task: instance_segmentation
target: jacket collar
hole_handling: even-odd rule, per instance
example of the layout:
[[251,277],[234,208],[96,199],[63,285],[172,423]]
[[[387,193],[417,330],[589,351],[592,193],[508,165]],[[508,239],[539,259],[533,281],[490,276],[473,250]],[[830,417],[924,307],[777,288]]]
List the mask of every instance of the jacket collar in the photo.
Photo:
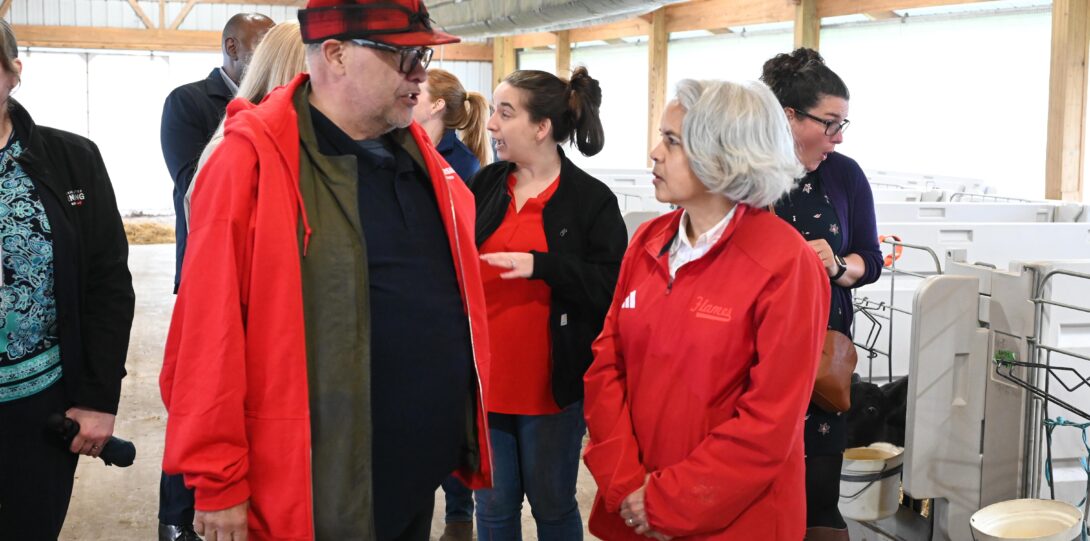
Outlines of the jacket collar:
[[[564,179],[570,179],[577,174],[581,174],[585,175],[571,160],[567,158],[562,147],[559,143],[556,147],[561,163],[561,167],[559,175],[560,179],[556,191],[546,204],[547,209],[550,202],[561,200],[568,196],[569,192],[574,189],[571,182],[565,182]],[[517,165],[513,162],[506,162],[503,170],[503,174],[499,182],[500,190],[506,194],[506,180],[511,174],[517,170]]]
[[228,86],[224,80],[226,73],[219,67],[213,69],[209,75],[205,80],[207,89],[209,94],[226,98],[231,99],[235,97],[235,93]]
[[[680,222],[684,213],[681,208],[668,215],[669,219],[655,225],[655,230],[649,232],[648,240],[644,243],[645,250],[652,258],[659,259],[668,254],[672,244],[680,233]],[[713,257],[720,252],[744,221],[750,206],[738,202],[734,217],[730,222],[720,238],[704,257]]]
[[23,152],[16,160],[30,178],[36,183],[48,189],[61,204],[64,214],[71,219],[72,207],[66,203],[65,194],[61,193],[62,189],[56,183],[47,149],[36,124],[26,109],[14,98],[8,97],[8,107],[13,125],[13,130],[26,146]]

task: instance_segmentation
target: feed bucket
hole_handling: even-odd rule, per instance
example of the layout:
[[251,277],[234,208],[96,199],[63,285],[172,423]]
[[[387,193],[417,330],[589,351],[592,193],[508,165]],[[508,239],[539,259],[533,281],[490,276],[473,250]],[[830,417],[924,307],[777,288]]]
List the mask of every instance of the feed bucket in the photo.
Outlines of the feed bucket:
[[903,463],[903,449],[887,443],[876,443],[866,447],[853,448],[845,450],[841,475],[839,509],[844,517],[859,521],[873,521],[895,514],[899,505],[901,472]]
[[990,505],[974,513],[970,519],[973,536],[976,541],[1069,541],[1081,539],[1081,530],[1083,523],[1081,511],[1068,503],[1059,501],[1036,499],[1018,499],[1005,501]]

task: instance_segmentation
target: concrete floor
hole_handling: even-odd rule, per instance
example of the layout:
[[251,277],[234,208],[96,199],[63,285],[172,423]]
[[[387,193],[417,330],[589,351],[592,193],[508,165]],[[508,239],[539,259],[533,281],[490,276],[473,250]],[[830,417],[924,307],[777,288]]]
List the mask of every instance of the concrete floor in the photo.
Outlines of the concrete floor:
[[[100,460],[81,457],[77,471],[75,487],[65,527],[60,539],[64,541],[151,541],[156,538],[158,489],[166,416],[158,391],[158,379],[169,321],[174,301],[172,290],[174,267],[174,244],[135,246],[131,247],[129,263],[136,292],[136,309],[127,363],[128,375],[124,381],[115,435],[134,441],[138,451],[136,462],[129,468],[106,467]],[[586,470],[581,468],[577,495],[585,524],[595,491],[594,482]],[[442,492],[438,491],[436,497],[436,512],[432,528],[432,539],[437,540],[443,529],[442,511],[443,507]],[[526,541],[536,541],[537,537],[528,506],[524,505],[523,522]]]

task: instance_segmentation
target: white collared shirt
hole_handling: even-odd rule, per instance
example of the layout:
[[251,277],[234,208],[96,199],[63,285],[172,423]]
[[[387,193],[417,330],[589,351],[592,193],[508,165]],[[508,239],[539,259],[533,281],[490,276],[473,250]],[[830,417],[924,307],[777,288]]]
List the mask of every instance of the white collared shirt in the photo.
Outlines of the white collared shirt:
[[694,244],[690,244],[686,230],[686,226],[689,220],[688,212],[684,210],[679,223],[679,231],[670,247],[669,256],[669,263],[671,279],[675,277],[679,268],[702,257],[719,241],[734,215],[737,208],[736,204],[720,222],[704,233],[700,235]]
[[221,66],[220,68],[217,68],[223,80],[227,86],[233,96],[237,96],[239,88],[237,84],[228,76]]

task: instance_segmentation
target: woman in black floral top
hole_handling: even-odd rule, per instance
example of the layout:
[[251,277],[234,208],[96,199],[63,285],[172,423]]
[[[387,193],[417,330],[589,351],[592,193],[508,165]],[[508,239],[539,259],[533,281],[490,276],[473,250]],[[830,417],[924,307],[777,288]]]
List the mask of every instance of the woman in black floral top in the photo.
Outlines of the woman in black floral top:
[[[773,90],[787,114],[796,143],[797,155],[808,173],[793,190],[775,206],[776,213],[795,227],[823,261],[831,284],[831,298],[828,328],[850,336],[853,312],[850,290],[873,282],[881,275],[882,257],[877,241],[873,198],[868,181],[856,161],[833,151],[842,141],[848,124],[848,90],[843,82],[825,63],[816,51],[801,48],[789,55],[781,54],[765,63],[762,78]],[[838,412],[828,412],[812,403],[807,412],[804,433],[806,455],[807,541],[848,540],[846,525],[838,509],[840,473],[847,429],[845,417]]]

